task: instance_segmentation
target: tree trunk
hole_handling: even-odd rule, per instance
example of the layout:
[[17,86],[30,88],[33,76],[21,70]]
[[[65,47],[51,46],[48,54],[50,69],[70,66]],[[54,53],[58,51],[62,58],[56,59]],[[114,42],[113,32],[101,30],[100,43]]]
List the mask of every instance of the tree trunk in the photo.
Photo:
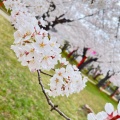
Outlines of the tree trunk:
[[105,77],[98,82],[97,86],[100,88],[102,85],[103,87],[103,85],[109,78],[109,76],[107,76]]
[[91,58],[89,59],[78,66],[79,71],[80,71],[87,65],[94,61],[97,61],[98,58]]
[[87,59],[86,55],[88,50],[90,49],[85,47],[84,46],[83,51],[82,59],[77,66],[78,67],[82,64],[83,64],[86,59]]
[[78,48],[69,53],[67,57],[70,58],[71,56],[71,54],[72,56],[74,52],[75,53],[78,49]]
[[80,65],[84,63],[84,62],[87,58],[85,55],[77,66],[79,68]]
[[119,88],[118,85],[116,88],[110,96],[111,97],[113,97],[117,92]]
[[100,89],[101,85],[102,87],[104,83],[115,74],[114,72],[110,75],[109,71],[110,73],[110,70],[109,70],[104,78],[99,81],[97,85]]

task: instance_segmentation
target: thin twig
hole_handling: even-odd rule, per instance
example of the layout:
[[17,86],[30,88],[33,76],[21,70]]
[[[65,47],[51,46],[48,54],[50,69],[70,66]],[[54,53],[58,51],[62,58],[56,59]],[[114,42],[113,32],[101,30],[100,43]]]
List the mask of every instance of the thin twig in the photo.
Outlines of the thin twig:
[[120,25],[120,18],[119,16],[118,21],[117,29],[116,36],[114,37],[118,38],[119,29]]
[[53,77],[53,75],[48,74],[40,70],[41,73],[48,76]]
[[67,117],[63,112],[58,109],[58,105],[54,105],[54,104],[46,93],[41,79],[40,74],[40,70],[37,70],[38,76],[38,80],[41,87],[43,93],[47,101],[47,102],[51,107],[51,111],[54,110],[57,112],[63,117],[67,120],[69,120],[71,119]]

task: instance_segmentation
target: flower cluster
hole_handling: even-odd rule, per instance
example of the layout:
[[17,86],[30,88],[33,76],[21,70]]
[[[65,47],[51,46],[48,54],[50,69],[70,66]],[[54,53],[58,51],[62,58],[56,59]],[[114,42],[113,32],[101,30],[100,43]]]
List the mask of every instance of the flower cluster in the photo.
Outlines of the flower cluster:
[[[36,13],[35,12],[37,11],[32,11],[33,6],[36,8],[35,5],[36,3],[38,6],[42,6],[45,8],[47,8],[43,6],[45,5],[44,4],[42,5],[40,1],[38,3],[38,0],[35,0],[34,3],[34,4],[31,4],[34,2],[31,0],[28,1],[28,0],[21,1],[23,0],[5,0],[4,2],[3,0],[4,6],[5,4],[6,9],[10,9],[11,11],[11,21],[15,28],[18,29],[19,29],[19,27],[23,25],[23,26],[27,23],[32,24],[30,25],[36,26],[38,25],[38,21],[43,27],[45,23],[41,17],[39,20],[39,21],[34,17],[36,17]],[[39,15],[41,15],[42,14],[39,10]],[[43,11],[41,12],[45,12],[44,10],[45,10],[44,8]],[[42,7],[38,7],[40,8]]]
[[23,66],[28,66],[31,72],[39,69],[48,70],[52,69],[57,63],[57,62],[61,55],[60,56],[61,51],[60,46],[55,38],[51,38],[51,37],[48,33],[48,32],[42,29],[38,26],[38,21],[29,11],[26,6],[27,6],[25,3],[20,0],[11,0],[7,1],[4,1],[4,3],[7,8],[12,10],[11,14],[12,22],[17,30],[14,34],[15,42],[14,40],[14,45],[11,46],[11,50],[12,48],[16,54],[16,55]]
[[85,84],[87,80],[85,77],[82,81],[82,76],[80,72],[76,67],[77,66],[73,66],[69,64],[64,68],[56,69],[55,72],[54,76],[50,79],[50,88],[49,92],[47,89],[47,93],[48,92],[50,96],[55,96],[53,97],[61,95],[64,96],[64,95],[68,96],[73,93],[79,92],[86,86]]
[[[34,10],[31,9],[31,6],[33,6],[31,2],[33,1],[30,0],[8,0],[4,1],[6,8],[11,10],[11,21],[17,31],[14,33],[14,37],[15,41],[14,40],[14,45],[11,46],[11,49],[15,52],[18,59],[18,61],[20,61],[23,66],[28,66],[29,70],[35,72],[33,71],[40,70],[49,70],[54,68],[54,66],[58,64],[58,60],[63,67],[64,68],[57,69],[55,70],[55,74],[50,80],[50,90],[47,90],[49,94],[49,95],[53,96],[64,95],[68,96],[68,95],[73,93],[78,92],[84,88],[85,87],[86,79],[84,81],[83,79],[80,72],[78,70],[75,66],[71,66],[66,60],[61,58],[61,50],[56,38],[52,38],[49,33],[45,30],[40,28],[38,24],[40,24],[44,25],[44,23],[41,18],[39,22],[35,17]],[[36,0],[33,2],[40,3],[38,2],[40,1]]]
[[[17,35],[18,35],[18,32],[16,36],[20,39],[16,39],[14,43],[16,45],[12,45],[11,47],[14,51],[16,54],[16,55],[23,66],[28,66],[30,70],[30,71],[34,71],[39,69],[48,70],[52,69],[56,65],[59,58],[60,58],[60,54],[61,50],[59,47],[59,44],[56,43],[56,39],[50,39],[49,41],[49,37],[43,35],[47,32],[44,32],[44,30],[40,30],[40,31],[41,32],[34,36],[33,34],[37,34],[35,32],[31,34],[29,30],[29,33],[28,33],[24,31],[25,33],[24,35],[22,32],[23,36],[19,38]],[[26,35],[27,33],[27,37]],[[31,36],[33,37],[30,37]]]
[[96,114],[92,113],[88,114],[87,119],[90,120],[120,120],[120,101],[117,107],[117,110],[114,111],[114,108],[112,104],[110,103],[106,103],[105,107],[105,111],[100,112],[95,115]]

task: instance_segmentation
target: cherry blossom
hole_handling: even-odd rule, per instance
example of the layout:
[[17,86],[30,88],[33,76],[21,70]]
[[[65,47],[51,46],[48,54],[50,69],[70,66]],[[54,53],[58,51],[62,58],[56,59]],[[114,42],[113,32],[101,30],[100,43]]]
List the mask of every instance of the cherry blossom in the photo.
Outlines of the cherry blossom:
[[117,108],[117,110],[114,110],[114,108],[112,104],[110,103],[106,103],[105,106],[105,111],[100,112],[95,115],[96,114],[92,113],[88,114],[87,119],[90,120],[119,120],[120,118],[120,103],[119,101]]
[[50,85],[50,90],[46,90],[50,96],[55,96],[53,97],[61,95],[64,96],[64,95],[68,96],[73,93],[78,92],[80,92],[86,85],[84,84],[88,81],[87,80],[85,77],[83,80],[81,80],[82,78],[81,74],[78,69],[74,66],[68,64],[66,67],[67,68],[63,68],[57,69],[56,68],[55,73],[54,76],[49,80],[51,81],[49,85]]
[[[61,45],[57,45],[57,42],[55,48],[52,46],[51,47],[52,41],[50,41],[48,37],[43,37],[43,35],[36,35],[36,36],[31,38],[31,35],[33,34],[27,34],[25,38],[23,40],[23,36],[22,39],[20,35],[20,40],[15,40],[14,44],[11,48],[13,49],[16,54],[18,58],[18,60],[22,62],[21,64],[24,65],[28,65],[28,66],[30,69],[32,71],[40,69],[46,70],[50,70],[50,69],[54,68],[54,67],[57,63],[57,62],[61,55],[60,56],[61,51],[59,47]],[[31,65],[33,65],[34,70],[32,69]],[[37,68],[35,69],[34,67],[36,66]],[[53,45],[55,43],[54,41]],[[25,33],[26,35],[26,32]]]
[[65,58],[60,58],[59,61],[61,65],[61,66],[69,64],[69,62],[65,60],[67,59]]

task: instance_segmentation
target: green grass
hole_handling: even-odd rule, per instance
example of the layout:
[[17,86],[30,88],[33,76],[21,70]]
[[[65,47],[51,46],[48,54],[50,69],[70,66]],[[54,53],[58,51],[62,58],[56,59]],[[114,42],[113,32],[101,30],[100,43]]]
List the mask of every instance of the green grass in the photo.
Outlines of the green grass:
[[[50,108],[47,104],[46,100],[39,86],[36,73],[30,73],[30,72],[27,67],[24,67],[18,62],[16,57],[14,53],[10,48],[10,47],[14,40],[13,39],[13,34],[14,30],[11,26],[10,23],[1,16],[0,17],[0,29],[0,81],[0,120],[64,120],[63,118],[54,111],[50,113]],[[83,111],[80,109],[82,105],[87,104],[97,113],[103,109],[106,102],[112,102],[116,108],[117,103],[112,100],[111,100],[109,96],[99,91],[96,86],[95,86],[88,82],[86,87],[83,91],[78,94],[74,94],[69,96],[68,98],[59,96],[61,97],[52,98],[55,104],[58,104],[60,109],[70,117],[74,120],[86,120],[86,117]],[[43,82],[44,82],[46,88],[49,81],[49,77],[47,76],[42,75]]]

